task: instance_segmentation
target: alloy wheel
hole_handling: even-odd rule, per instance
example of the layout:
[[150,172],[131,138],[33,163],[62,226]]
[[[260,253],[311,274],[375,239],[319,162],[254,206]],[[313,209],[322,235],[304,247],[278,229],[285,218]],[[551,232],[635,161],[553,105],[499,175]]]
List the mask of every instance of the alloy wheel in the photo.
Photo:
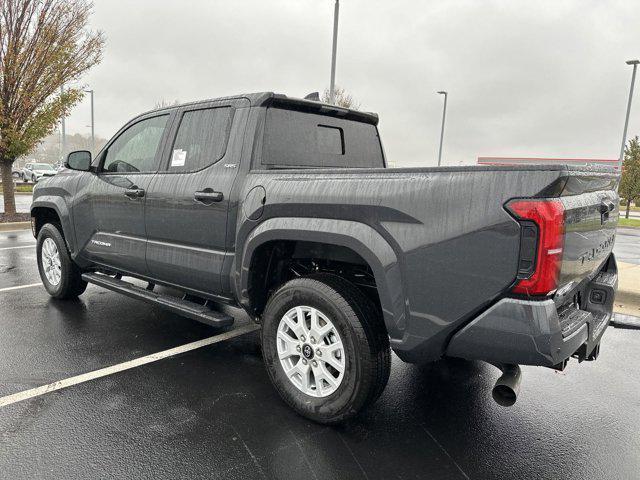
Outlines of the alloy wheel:
[[287,377],[301,392],[314,397],[326,397],[334,393],[338,388],[343,380],[346,364],[346,357],[343,344],[339,334],[333,322],[322,312],[312,307],[304,306],[298,306],[289,310],[280,321],[277,334],[277,351],[281,365]]
[[45,238],[42,245],[41,252],[41,261],[45,276],[48,281],[52,286],[56,286],[60,283],[61,277],[61,262],[59,250],[56,244],[52,238]]

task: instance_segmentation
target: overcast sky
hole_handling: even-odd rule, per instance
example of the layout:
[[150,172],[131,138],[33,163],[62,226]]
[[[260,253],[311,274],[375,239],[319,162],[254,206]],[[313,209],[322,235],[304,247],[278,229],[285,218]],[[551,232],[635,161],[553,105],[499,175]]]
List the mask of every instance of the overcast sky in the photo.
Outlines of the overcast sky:
[[[443,98],[434,92],[443,89],[450,91],[443,159],[443,164],[475,163],[477,156],[570,156],[596,158],[616,158],[619,150],[631,72],[624,60],[640,57],[640,9],[637,1],[474,1],[341,0],[338,47],[337,84],[347,89],[361,103],[362,109],[379,113],[382,138],[389,160],[399,165],[436,165]],[[333,0],[134,0],[96,0],[90,28],[104,30],[107,40],[103,61],[81,81],[95,91],[96,134],[109,138],[130,117],[150,109],[161,99],[187,101],[258,91],[272,91],[298,97],[326,88],[329,84]],[[90,121],[88,98],[74,110],[67,123],[69,133],[88,133]],[[640,84],[631,116],[629,135],[640,134]]]

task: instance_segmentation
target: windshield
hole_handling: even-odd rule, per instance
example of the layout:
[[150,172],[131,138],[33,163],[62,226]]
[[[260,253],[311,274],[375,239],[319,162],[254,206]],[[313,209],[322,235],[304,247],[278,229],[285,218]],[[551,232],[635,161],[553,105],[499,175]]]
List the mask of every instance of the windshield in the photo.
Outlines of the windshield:
[[54,170],[54,168],[49,164],[39,163],[35,163],[32,168],[35,170]]

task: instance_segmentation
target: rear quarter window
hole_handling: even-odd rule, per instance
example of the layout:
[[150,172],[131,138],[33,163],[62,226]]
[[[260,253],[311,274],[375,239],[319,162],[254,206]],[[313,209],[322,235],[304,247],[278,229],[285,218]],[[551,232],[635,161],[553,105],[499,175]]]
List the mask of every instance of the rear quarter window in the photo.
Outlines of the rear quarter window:
[[225,154],[233,116],[233,109],[229,107],[216,107],[187,111],[183,113],[173,146],[168,170],[172,172],[187,172],[200,170],[220,160]]
[[384,166],[383,154],[376,125],[311,113],[275,108],[267,109],[261,161],[262,165],[268,167],[338,167],[347,168],[364,167],[375,168]]

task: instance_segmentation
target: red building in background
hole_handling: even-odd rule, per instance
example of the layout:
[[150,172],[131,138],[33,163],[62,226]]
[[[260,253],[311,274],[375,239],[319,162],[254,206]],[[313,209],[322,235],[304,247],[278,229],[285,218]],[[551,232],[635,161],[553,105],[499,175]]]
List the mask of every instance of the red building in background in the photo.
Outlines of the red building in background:
[[614,169],[618,169],[618,159],[592,159],[570,158],[548,158],[526,157],[478,157],[477,162],[480,165],[507,165],[530,164],[558,164],[581,165],[603,165],[613,167]]

